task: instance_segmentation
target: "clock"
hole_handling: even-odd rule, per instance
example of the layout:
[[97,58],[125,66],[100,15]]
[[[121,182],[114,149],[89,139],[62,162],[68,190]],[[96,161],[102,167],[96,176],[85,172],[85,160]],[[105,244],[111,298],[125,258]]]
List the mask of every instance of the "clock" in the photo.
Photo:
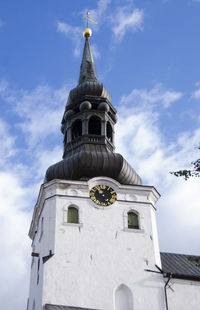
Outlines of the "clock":
[[108,206],[114,203],[117,199],[117,195],[115,191],[110,187],[106,185],[98,185],[94,187],[90,190],[90,199],[98,205],[103,206]]

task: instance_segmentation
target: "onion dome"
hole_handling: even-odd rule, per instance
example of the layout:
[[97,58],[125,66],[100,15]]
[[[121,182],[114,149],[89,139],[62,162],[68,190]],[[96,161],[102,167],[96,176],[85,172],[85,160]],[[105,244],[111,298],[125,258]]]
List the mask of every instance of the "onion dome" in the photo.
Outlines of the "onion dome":
[[134,170],[123,157],[123,156],[117,153],[108,152],[102,151],[100,147],[96,146],[90,150],[85,147],[81,147],[78,152],[73,153],[69,156],[64,159],[56,164],[50,167],[47,171],[46,176],[48,181],[54,179],[79,180],[88,180],[91,178],[99,176],[104,176],[112,178],[116,180],[122,184],[128,184],[132,185],[134,184],[141,185],[142,181],[138,174]]

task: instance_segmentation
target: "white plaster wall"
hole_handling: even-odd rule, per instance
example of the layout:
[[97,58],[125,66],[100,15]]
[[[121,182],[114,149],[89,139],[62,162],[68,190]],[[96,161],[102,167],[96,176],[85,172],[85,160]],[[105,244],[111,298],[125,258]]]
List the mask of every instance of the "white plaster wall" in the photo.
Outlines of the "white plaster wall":
[[[43,281],[43,257],[49,255],[50,249],[54,254],[55,236],[55,232],[56,210],[56,199],[51,197],[47,191],[47,194],[48,200],[44,200],[41,209],[39,220],[36,228],[37,232],[33,241],[32,246],[32,252],[38,253],[39,257],[32,257],[30,284],[29,302],[29,306],[28,310],[32,310],[32,306],[35,299],[35,310],[42,310]],[[37,283],[38,267],[38,261],[40,258],[39,279],[39,283]],[[43,232],[41,232],[41,228],[42,217],[43,219]]]
[[155,264],[161,268],[161,262],[159,246],[158,239],[158,234],[157,229],[156,218],[155,209],[153,208],[151,208],[151,217],[152,233],[152,238],[154,250],[155,258]]
[[[155,211],[154,205],[158,197],[152,188],[140,186],[122,186],[110,178],[96,178],[87,182],[72,182],[57,180],[43,185],[41,189],[31,225],[31,235],[37,230],[33,243],[34,252],[39,253],[40,260],[39,281],[37,285],[37,278],[38,258],[33,258],[31,273],[29,304],[28,310],[32,310],[33,300],[36,304],[35,310],[42,310],[42,306],[47,303],[85,307],[106,310],[114,310],[115,292],[122,283],[129,288],[133,296],[133,309],[151,309],[155,310],[165,309],[164,294],[164,280],[160,274],[145,272],[146,268],[156,270],[155,264],[160,265],[160,258],[157,234]],[[171,279],[170,283],[175,291],[167,290],[169,307],[170,310],[180,309],[187,310],[200,309],[200,287],[198,282]],[[99,208],[89,199],[89,189],[98,184],[107,184],[117,191],[118,201],[109,207]],[[76,204],[79,208],[80,224],[66,224],[68,205]],[[139,213],[140,230],[127,229],[127,213],[130,209]],[[43,264],[42,258],[48,255],[50,251],[54,254],[50,259]],[[43,233],[41,238],[41,223],[44,217]]]
[[[109,207],[99,208],[89,199],[89,188],[85,181],[77,184],[57,186],[57,194],[66,196],[57,196],[55,204],[56,214],[55,249],[55,255],[44,264],[43,305],[48,303],[72,306],[76,306],[107,310],[113,309],[114,299],[114,293],[119,285],[124,284],[129,287],[132,292],[133,296],[134,309],[164,309],[163,278],[158,274],[152,274],[143,270],[146,268],[155,269],[156,257],[158,254],[158,245],[155,249],[155,231],[152,227],[153,207],[149,202],[145,192],[138,190],[136,194],[133,187],[124,188],[120,189],[115,181],[106,178],[102,181],[116,190],[118,194],[118,201]],[[64,212],[71,203],[79,206],[81,225],[72,224],[70,225],[64,223]],[[124,213],[131,209],[137,211],[140,217],[141,230],[128,230],[124,221],[125,218]],[[95,186],[95,182],[90,181],[89,187]],[[100,179],[95,181],[100,184]]]
[[200,308],[200,283],[197,281],[180,280],[176,279],[171,279],[169,283],[172,288],[175,291],[173,291],[168,288],[167,291],[168,301],[168,305],[170,310],[179,310],[177,309],[186,310],[199,310]]

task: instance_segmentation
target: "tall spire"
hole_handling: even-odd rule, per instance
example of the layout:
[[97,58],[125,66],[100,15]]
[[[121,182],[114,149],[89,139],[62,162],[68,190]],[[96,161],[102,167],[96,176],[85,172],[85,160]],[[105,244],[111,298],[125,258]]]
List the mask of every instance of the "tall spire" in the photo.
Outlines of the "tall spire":
[[64,145],[63,160],[49,167],[47,171],[45,180],[48,181],[55,179],[76,180],[88,180],[93,177],[106,176],[114,179],[123,184],[141,184],[141,180],[139,176],[121,155],[114,152],[115,148],[114,143],[114,126],[117,121],[116,111],[111,102],[111,96],[103,85],[97,79],[95,67],[89,40],[91,33],[91,29],[86,28],[83,34],[85,42],[78,85],[70,91],[62,121],[61,130],[64,136]]
[[87,81],[95,82],[97,81],[97,77],[96,72],[94,61],[91,48],[90,45],[89,38],[91,35],[91,29],[87,28],[86,28],[83,34],[83,35],[85,38],[85,44],[83,53],[81,66],[79,80],[79,84],[80,84]]

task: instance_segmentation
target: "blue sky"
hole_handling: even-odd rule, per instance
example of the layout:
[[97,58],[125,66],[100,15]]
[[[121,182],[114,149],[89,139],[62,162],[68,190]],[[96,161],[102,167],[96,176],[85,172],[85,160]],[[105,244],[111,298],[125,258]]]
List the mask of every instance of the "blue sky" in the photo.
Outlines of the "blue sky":
[[30,242],[27,236],[33,209],[47,167],[62,158],[62,135],[60,131],[60,124],[69,90],[77,84],[84,40],[81,34],[85,27],[83,16],[88,8],[91,12],[91,17],[99,21],[98,26],[92,25],[93,33],[91,40],[98,77],[112,95],[112,104],[118,109],[118,122],[116,126],[116,150],[121,153],[141,176],[144,184],[155,186],[162,196],[157,205],[157,218],[160,246],[160,250],[190,254],[200,254],[199,229],[200,208],[199,187],[200,179],[191,179],[186,182],[170,175],[168,171],[189,167],[190,162],[198,158],[200,152],[195,148],[200,143],[200,42],[199,38],[200,20],[200,0],[153,0],[136,1],[116,0],[70,1],[62,0],[24,1],[0,0],[0,145],[0,234],[1,256],[0,261],[1,281],[0,300],[5,309],[25,309],[29,283]]

